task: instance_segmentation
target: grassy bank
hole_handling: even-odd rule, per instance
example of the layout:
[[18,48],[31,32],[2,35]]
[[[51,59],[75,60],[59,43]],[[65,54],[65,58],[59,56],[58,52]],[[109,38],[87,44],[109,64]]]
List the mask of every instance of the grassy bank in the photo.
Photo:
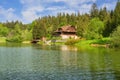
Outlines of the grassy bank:
[[96,46],[100,47],[98,46],[103,47],[101,46],[105,47],[103,46],[110,44],[111,40],[110,38],[103,38],[101,39],[88,40],[81,40],[77,43],[74,45],[79,46],[88,47],[92,45],[98,47]]
[[66,40],[56,40],[56,42],[51,42],[51,40],[45,42],[41,41],[36,44],[47,45],[54,45],[52,44],[59,45],[69,45],[74,46],[87,47],[92,47],[90,46],[99,47],[105,47],[111,43],[110,41],[112,40],[109,38],[104,38],[100,39],[89,40],[81,39],[69,39],[65,41]]
[[6,38],[4,37],[0,37],[0,43],[5,43],[6,42]]
[[[47,41],[45,42],[41,41],[37,43],[39,44],[43,44],[50,45],[54,44],[57,45],[64,45],[62,44],[70,45],[74,45],[82,47],[88,47],[92,46],[97,47],[107,47],[105,46],[111,43],[111,39],[109,38],[103,38],[101,39],[88,40],[82,39],[78,40],[72,39],[70,39],[66,41],[61,41],[61,42],[58,40],[54,43]],[[0,37],[0,43],[6,43],[6,38],[4,37]],[[24,41],[21,43],[25,44],[29,44],[32,42],[30,41]]]
[[[0,43],[6,43],[6,37],[0,37]],[[27,43],[31,43],[31,41],[25,41],[21,42],[26,44]],[[12,41],[12,43],[13,43],[13,42]]]

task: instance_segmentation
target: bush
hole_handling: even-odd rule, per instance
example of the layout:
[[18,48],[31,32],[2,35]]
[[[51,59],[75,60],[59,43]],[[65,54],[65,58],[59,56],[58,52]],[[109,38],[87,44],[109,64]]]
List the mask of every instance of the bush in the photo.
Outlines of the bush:
[[102,38],[102,34],[104,27],[104,23],[98,18],[93,18],[90,22],[88,26],[87,32],[85,34],[85,38],[88,39],[101,39]]
[[81,40],[77,39],[69,39],[64,43],[67,45],[73,45],[79,42]]
[[7,38],[6,41],[9,42],[16,42],[14,43],[18,42],[16,43],[21,43],[23,40],[21,36],[13,36],[15,37]]
[[90,43],[93,44],[110,44],[111,43],[110,38],[104,38],[100,39],[97,39]]
[[118,26],[116,30],[111,34],[111,40],[112,44],[111,42],[112,47],[120,47],[120,26]]
[[0,37],[6,37],[9,31],[7,27],[1,24],[0,25]]
[[23,41],[31,41],[32,39],[32,32],[27,30],[23,30],[21,34],[21,36],[23,39]]

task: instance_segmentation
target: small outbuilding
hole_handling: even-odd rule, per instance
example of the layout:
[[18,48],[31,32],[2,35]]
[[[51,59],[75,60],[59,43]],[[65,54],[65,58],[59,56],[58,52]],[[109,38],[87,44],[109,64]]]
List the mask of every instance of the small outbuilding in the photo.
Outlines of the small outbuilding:
[[67,25],[69,26],[62,26],[62,27],[57,29],[54,33],[55,36],[59,36],[63,39],[67,39],[72,38],[77,39],[76,31],[77,33],[75,26]]

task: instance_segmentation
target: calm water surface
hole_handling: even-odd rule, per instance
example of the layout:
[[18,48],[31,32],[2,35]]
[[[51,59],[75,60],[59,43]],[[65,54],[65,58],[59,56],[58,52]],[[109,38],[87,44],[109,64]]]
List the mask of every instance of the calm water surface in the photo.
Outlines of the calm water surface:
[[0,80],[120,80],[120,50],[114,50],[102,48],[80,48],[68,46],[63,45],[63,46],[52,46],[28,45],[22,45],[0,44]]

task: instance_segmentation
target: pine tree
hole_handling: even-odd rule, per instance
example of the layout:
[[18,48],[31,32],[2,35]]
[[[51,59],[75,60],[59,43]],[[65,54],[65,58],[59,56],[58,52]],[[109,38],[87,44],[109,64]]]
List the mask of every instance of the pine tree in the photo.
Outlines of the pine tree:
[[99,16],[100,20],[104,22],[105,23],[109,20],[110,16],[108,12],[107,13],[107,8],[105,7],[102,9],[100,9]]
[[114,11],[114,22],[115,26],[116,26],[120,25],[120,0],[118,0],[117,4]]
[[94,4],[92,5],[90,13],[91,13],[90,16],[91,14],[91,18],[98,17],[99,10],[98,9],[96,3],[92,3]]

